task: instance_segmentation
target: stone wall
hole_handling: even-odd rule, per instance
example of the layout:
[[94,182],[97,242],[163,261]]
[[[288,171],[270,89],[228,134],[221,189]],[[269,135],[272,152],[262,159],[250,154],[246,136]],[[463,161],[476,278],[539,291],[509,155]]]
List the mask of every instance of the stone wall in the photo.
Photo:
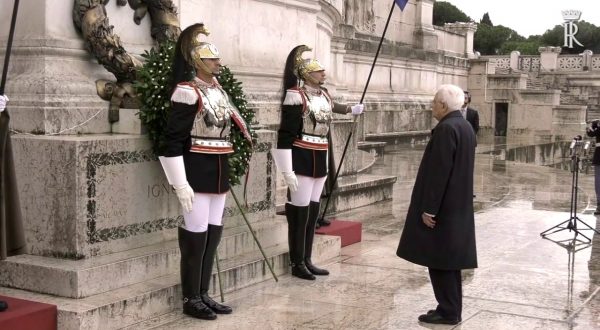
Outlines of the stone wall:
[[517,52],[504,56],[484,56],[477,60],[472,60],[469,76],[469,89],[472,93],[472,106],[480,111],[480,124],[484,132],[489,131],[492,135],[496,130],[496,104],[505,102],[508,106],[508,118],[507,137],[517,137],[524,136],[548,139],[569,139],[585,132],[586,121],[600,117],[600,88],[597,83],[600,78],[600,57],[587,50],[579,55],[560,55],[561,47],[541,47],[539,56],[522,56]]

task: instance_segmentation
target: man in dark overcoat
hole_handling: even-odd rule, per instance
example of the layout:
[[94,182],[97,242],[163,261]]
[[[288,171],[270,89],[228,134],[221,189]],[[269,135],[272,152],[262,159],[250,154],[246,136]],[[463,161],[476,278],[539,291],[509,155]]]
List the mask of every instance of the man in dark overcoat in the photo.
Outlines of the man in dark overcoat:
[[479,128],[479,116],[478,111],[474,109],[469,106],[471,102],[471,96],[469,92],[468,91],[464,91],[464,103],[462,108],[461,109],[461,113],[466,120],[470,123],[474,131],[475,135],[477,135]]
[[465,121],[460,112],[464,97],[462,89],[454,85],[441,85],[435,95],[432,105],[433,115],[439,122],[432,132],[431,138],[426,147],[417,175],[405,224],[397,251],[398,256],[410,262],[428,267],[434,292],[438,305],[436,309],[418,317],[421,322],[444,324],[456,324],[461,321],[462,303],[462,290],[461,269],[477,268],[473,203],[473,178],[476,137],[469,123]]

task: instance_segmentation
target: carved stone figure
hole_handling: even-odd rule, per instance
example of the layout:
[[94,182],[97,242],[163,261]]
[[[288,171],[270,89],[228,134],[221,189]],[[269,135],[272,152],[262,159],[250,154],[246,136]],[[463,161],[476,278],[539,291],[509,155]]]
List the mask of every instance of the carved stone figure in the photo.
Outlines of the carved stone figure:
[[[113,33],[113,26],[109,24],[105,6],[110,0],[74,0],[73,15],[73,20],[76,27],[82,34],[85,41],[85,46],[107,70],[115,75],[117,81],[113,82],[102,80],[96,82],[98,95],[103,99],[110,101],[109,118],[110,123],[118,121],[118,111],[124,97],[135,97],[131,84],[135,79],[137,68],[142,66],[141,62],[127,52],[123,46],[118,36]],[[169,40],[176,40],[180,32],[179,24],[175,7],[171,0],[129,0],[129,5],[134,11],[134,22],[138,25],[149,11],[152,22],[151,35],[159,43]],[[119,7],[127,4],[127,0],[116,0]]]
[[370,32],[374,32],[375,28],[374,12],[373,7],[373,0],[345,0],[344,7],[344,12],[345,24],[352,25],[360,31]]

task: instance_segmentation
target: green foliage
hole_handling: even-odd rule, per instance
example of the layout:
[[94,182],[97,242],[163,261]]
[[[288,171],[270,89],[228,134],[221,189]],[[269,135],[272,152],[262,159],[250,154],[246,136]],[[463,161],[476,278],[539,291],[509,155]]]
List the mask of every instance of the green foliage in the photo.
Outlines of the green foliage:
[[[171,108],[170,98],[171,92],[170,88],[171,64],[174,55],[175,45],[171,40],[159,45],[157,50],[153,48],[142,55],[145,60],[144,66],[137,71],[137,80],[133,83],[140,102],[140,110],[138,114],[142,123],[146,128],[156,154],[161,154],[164,148],[164,130],[167,124],[169,112]],[[241,132],[236,126],[232,124],[230,139],[234,146],[234,153],[229,155],[230,176],[229,180],[232,185],[240,184],[242,176],[246,173],[252,153],[252,144],[242,136]],[[241,82],[235,79],[229,68],[223,67],[221,73],[218,78],[219,82],[230,97],[232,102],[237,108],[246,122],[254,140],[256,136],[249,125],[254,119],[254,113],[248,109]]]
[[171,69],[171,64],[174,54],[175,45],[171,40],[159,45],[158,49],[153,48],[141,55],[145,60],[144,66],[137,71],[137,79],[134,83],[134,87],[138,96],[140,105],[140,111],[138,114],[147,131],[149,137],[152,142],[154,153],[160,154],[164,146],[164,129],[166,126],[169,111],[171,107],[170,101]]
[[473,20],[459,9],[455,6],[450,3],[443,1],[435,1],[433,8],[433,25],[440,26],[444,26],[445,23],[464,22],[469,22]]
[[507,55],[514,51],[519,51],[521,55],[539,55],[538,47],[542,46],[539,40],[534,40],[536,39],[530,40],[529,39],[524,41],[508,41],[503,44],[502,45],[498,53],[501,55]]
[[493,24],[489,16],[489,13],[486,12],[483,16],[480,22],[480,24],[484,24],[493,27]]
[[484,55],[494,55],[501,54],[501,51],[504,44],[508,42],[522,42],[526,40],[515,31],[502,25],[494,26],[490,26],[486,24],[480,24],[474,36],[474,49]]
[[557,25],[552,29],[546,31],[542,36],[542,43],[547,46],[556,46],[563,47],[563,51],[564,53],[579,54],[588,49],[595,53],[600,52],[600,27],[594,25],[585,21],[575,22],[578,27],[578,31],[575,37],[583,46],[582,47],[573,42],[573,48],[564,47],[564,27],[561,25]]

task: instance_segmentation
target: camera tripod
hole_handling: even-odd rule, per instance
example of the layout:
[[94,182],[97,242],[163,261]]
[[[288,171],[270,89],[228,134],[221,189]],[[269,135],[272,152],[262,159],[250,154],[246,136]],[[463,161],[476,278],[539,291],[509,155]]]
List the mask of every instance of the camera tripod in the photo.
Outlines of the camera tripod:
[[[567,220],[540,233],[540,235],[544,238],[549,235],[560,231],[567,230],[575,232],[575,237],[572,239],[576,241],[578,234],[585,238],[588,242],[592,242],[589,237],[582,233],[582,230],[591,230],[598,234],[600,234],[596,229],[590,226],[579,218],[577,214],[578,179],[581,160],[576,149],[571,158],[571,167],[572,177],[570,209],[570,216]],[[578,222],[587,227],[585,228],[578,229]],[[570,150],[574,150],[572,146]]]

